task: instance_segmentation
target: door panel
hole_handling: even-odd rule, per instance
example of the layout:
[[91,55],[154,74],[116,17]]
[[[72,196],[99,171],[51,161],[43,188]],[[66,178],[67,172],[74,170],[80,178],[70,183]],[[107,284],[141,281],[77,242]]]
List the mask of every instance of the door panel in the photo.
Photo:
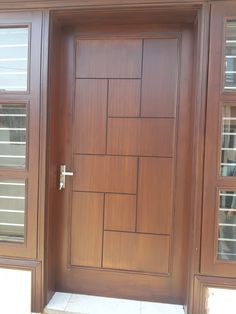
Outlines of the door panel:
[[177,98],[178,68],[178,41],[176,38],[172,39],[164,39],[160,40],[152,39],[148,39],[144,40],[143,61],[142,95],[141,108],[141,117],[175,117],[176,112]]
[[103,218],[103,207],[104,197],[102,193],[89,193],[77,192],[73,194],[72,210],[71,241],[71,265],[77,265],[84,266],[101,267],[102,255],[101,257],[102,247],[102,240]]
[[109,82],[108,106],[108,117],[138,117],[140,109],[140,96],[141,80],[137,79],[110,79]]
[[125,39],[105,40],[88,39],[77,42],[76,59],[76,78],[141,78],[142,51],[142,40],[138,39],[130,40]]
[[93,80],[84,79],[76,81],[76,90],[75,103],[79,103],[81,105],[75,107],[75,119],[74,130],[76,135],[74,143],[74,152],[76,153],[101,154],[105,153],[106,140],[107,98],[107,88],[108,88],[106,80]]
[[[191,147],[191,89],[192,35],[190,31],[159,34],[130,36],[128,26],[126,35],[118,39],[108,33],[107,38],[90,38],[70,37],[67,57],[75,63],[75,73],[70,72],[68,79],[75,90],[69,89],[75,96],[72,113],[73,123],[67,122],[72,134],[71,147],[67,146],[72,155],[74,178],[65,191],[69,201],[62,210],[59,226],[59,232],[62,246],[57,273],[58,285],[60,290],[119,297],[166,301],[180,303],[184,303],[188,241],[186,235],[188,228],[190,187],[187,178],[190,174],[191,161],[189,154]],[[70,197],[73,201],[70,210]]]
[[105,194],[105,207],[104,228],[105,230],[122,231],[131,231],[135,232],[136,219],[135,215],[136,211],[136,195],[120,194]]
[[137,158],[135,157],[106,156],[97,155],[78,155],[74,157],[74,167],[75,173],[79,173],[79,175],[74,177],[74,190],[77,191],[104,192],[123,193],[136,193],[137,185]]
[[139,170],[137,215],[137,231],[139,232],[163,234],[170,234],[172,226],[173,204],[173,160],[170,158],[140,158]]
[[136,233],[105,231],[104,236],[103,265],[106,268],[126,270],[132,270],[142,272],[167,274],[169,270],[168,268],[169,254],[169,236],[157,235],[152,235]]
[[124,118],[108,118],[108,132],[107,153],[113,155],[124,155],[147,156],[173,157],[174,141],[174,123],[173,119],[163,119],[155,118],[157,119],[145,118],[132,118],[128,119]]

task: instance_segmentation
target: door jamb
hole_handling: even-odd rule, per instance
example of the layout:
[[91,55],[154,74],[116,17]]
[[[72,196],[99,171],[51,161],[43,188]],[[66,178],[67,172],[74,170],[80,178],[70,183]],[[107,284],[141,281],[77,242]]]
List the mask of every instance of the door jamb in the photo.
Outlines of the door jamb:
[[[198,148],[195,155],[193,168],[194,172],[193,179],[194,180],[192,198],[191,221],[190,230],[194,230],[189,241],[189,265],[190,269],[189,274],[189,285],[190,291],[186,308],[190,314],[192,313],[194,293],[193,288],[193,275],[200,273],[199,265],[200,255],[200,241],[201,219],[201,212],[202,194],[201,183],[203,179],[203,164],[204,146],[205,122],[206,100],[207,78],[208,50],[209,24],[210,8],[210,4],[204,4],[198,8],[197,18],[195,22],[196,32],[196,43],[197,51],[194,60],[198,60],[195,72],[195,82],[193,92],[193,98],[195,115],[194,124],[194,133],[193,146]],[[56,235],[50,229],[50,224],[54,218],[54,214],[51,207],[49,193],[50,183],[55,182],[55,173],[49,177],[49,183],[47,189],[47,202],[46,207],[47,217],[46,231],[49,236],[45,244],[46,250],[46,254],[45,263],[48,267],[44,274],[45,286],[45,294],[44,305],[49,301],[56,289],[55,277],[53,279],[53,258],[49,253],[53,246],[52,240]],[[57,33],[60,28],[60,22],[57,18],[57,14],[54,10],[51,14],[50,34],[52,39]],[[48,119],[48,144],[50,144],[50,137],[52,133],[52,127],[50,119],[51,104],[55,101],[55,92],[53,97],[49,93],[48,97],[49,116]],[[50,162],[50,150],[47,154],[47,173],[52,166],[55,172],[55,166]],[[49,92],[55,87],[55,82],[50,82],[51,71],[49,68]],[[49,54],[51,54],[52,43],[50,44]],[[132,9],[133,5],[131,5],[127,8]],[[158,3],[154,7],[159,8]],[[52,60],[52,54],[50,59]]]

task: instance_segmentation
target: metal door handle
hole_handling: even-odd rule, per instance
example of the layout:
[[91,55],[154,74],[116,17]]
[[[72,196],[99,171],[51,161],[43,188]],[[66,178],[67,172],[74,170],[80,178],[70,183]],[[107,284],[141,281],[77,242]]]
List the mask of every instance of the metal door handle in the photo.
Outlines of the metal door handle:
[[65,172],[67,171],[60,173],[65,176],[73,176],[73,172]]
[[59,190],[65,189],[65,186],[66,176],[73,176],[73,172],[66,171],[66,165],[60,165],[60,175]]

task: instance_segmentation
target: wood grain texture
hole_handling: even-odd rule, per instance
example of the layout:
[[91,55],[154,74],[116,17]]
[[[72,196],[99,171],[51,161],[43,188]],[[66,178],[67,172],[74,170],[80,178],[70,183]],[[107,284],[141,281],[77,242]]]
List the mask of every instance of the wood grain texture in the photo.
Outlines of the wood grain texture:
[[[41,101],[43,94],[40,90],[40,84],[46,81],[41,81],[40,76],[34,74],[41,72],[42,35],[43,23],[41,12],[1,12],[0,17],[1,25],[3,28],[7,25],[14,28],[20,25],[30,26],[29,47],[31,53],[29,54],[28,61],[30,65],[27,72],[28,88],[28,92],[22,92],[10,91],[6,93],[2,90],[1,95],[1,104],[22,104],[26,105],[27,110],[26,127],[27,125],[26,154],[26,164],[24,168],[18,167],[0,167],[0,176],[3,178],[13,179],[17,178],[25,180],[26,187],[25,191],[24,220],[25,225],[24,232],[24,244],[13,240],[9,242],[0,241],[0,255],[14,258],[31,259],[37,259],[43,248],[38,246],[39,234],[37,231],[42,230],[38,224],[42,214],[42,208],[39,209],[39,201],[42,201],[41,194],[39,196],[39,188],[42,193],[42,187],[41,182],[44,186],[44,178],[40,175],[45,171],[44,164],[40,162],[39,157],[43,150],[46,139],[41,142],[45,130],[40,129],[41,118],[40,114],[43,109]],[[43,239],[43,234],[40,234],[40,239]]]
[[169,247],[169,236],[165,236],[141,234],[105,231],[104,238],[103,267],[107,268],[129,270],[158,273],[168,273]]
[[104,195],[101,193],[90,193],[74,192],[73,195],[72,209],[71,226],[71,265],[84,266],[101,267],[102,249],[103,223],[103,209]]
[[199,14],[198,21],[198,25],[194,26],[194,33],[202,40],[194,41],[194,58],[193,67],[194,73],[199,73],[194,75],[193,90],[192,94],[196,104],[195,106],[194,123],[191,125],[195,135],[193,136],[192,145],[194,148],[194,153],[192,173],[192,186],[194,186],[194,191],[192,197],[192,204],[190,214],[189,234],[189,247],[188,253],[189,259],[189,276],[187,284],[187,305],[186,307],[189,313],[200,313],[199,309],[195,308],[195,305],[198,300],[198,290],[194,282],[199,280],[193,275],[199,273],[199,265],[201,254],[201,235],[202,229],[201,225],[202,215],[202,210],[203,188],[202,188],[204,169],[204,155],[205,133],[206,99],[208,84],[208,74],[209,40],[209,36],[211,13],[211,3],[208,3]]
[[74,153],[95,153],[100,154],[105,153],[106,143],[106,130],[107,108],[107,80],[98,80],[80,79],[76,81],[75,110],[75,118],[74,122],[75,126],[74,131]]
[[142,41],[138,39],[126,40],[127,39],[99,40],[93,39],[95,40],[79,40],[77,43],[77,52],[76,76],[79,78],[140,78],[141,74],[142,46]]
[[140,168],[138,187],[138,200],[137,223],[137,231],[141,232],[163,234],[169,234],[171,231],[173,199],[173,159],[157,158],[140,158],[139,170]]
[[143,66],[143,79],[142,88],[141,111],[141,116],[146,117],[175,117],[176,113],[178,67],[178,51],[177,46],[178,42],[177,39],[144,39]]
[[136,195],[109,194],[105,194],[105,217],[104,226],[105,230],[130,231],[135,231],[136,217]]
[[[99,6],[103,14],[102,8],[107,14],[107,9],[111,11],[115,9],[115,14],[118,6],[122,13],[126,9],[140,12],[140,9],[146,11],[145,18],[141,19],[141,22],[145,23],[167,23],[176,20],[180,23],[189,23],[194,22],[195,15],[200,3],[201,5],[209,0],[158,0],[145,2],[142,0],[137,1],[135,0],[129,0],[128,4],[126,0],[119,1],[115,0],[67,0],[66,2],[63,0],[34,0],[30,1],[26,0],[10,0],[8,1],[4,0],[0,2],[0,8],[3,10],[11,10],[15,9],[19,10],[38,9],[44,10],[44,9],[60,11],[57,14],[64,23],[71,23],[75,24],[82,20],[82,23],[96,23],[97,9]],[[132,16],[128,11],[125,19],[120,18],[118,21],[121,23],[133,21]],[[110,20],[110,24],[117,22],[117,17],[114,13]],[[95,13],[91,19],[91,14],[88,8],[92,9],[95,8]],[[103,20],[99,19],[99,22],[107,23],[106,14]],[[147,19],[147,13],[152,17]],[[75,8],[75,11],[71,12],[71,8]],[[164,10],[162,9],[163,5],[166,6]],[[87,8],[89,12],[84,12]],[[166,13],[171,11],[169,15]]]
[[210,26],[211,30],[211,38],[209,50],[209,60],[207,106],[205,138],[204,182],[203,195],[202,235],[201,258],[201,274],[226,277],[236,277],[236,272],[235,261],[221,260],[217,258],[217,253],[219,249],[218,239],[219,235],[218,228],[219,219],[217,214],[219,207],[219,190],[235,191],[236,182],[235,177],[220,177],[220,168],[221,158],[220,151],[222,140],[222,110],[224,105],[235,104],[236,99],[236,95],[234,91],[225,91],[223,94],[224,80],[223,72],[225,69],[225,63],[224,52],[221,48],[225,41],[226,21],[230,16],[236,15],[236,8],[235,3],[231,2],[226,3],[222,2],[218,2],[211,6],[212,16]]
[[74,157],[74,164],[75,174],[73,186],[74,190],[81,191],[107,192],[122,193],[136,193],[137,167],[137,158],[135,157],[100,156],[96,155],[92,156],[87,155],[79,156],[78,155]]
[[174,119],[159,119],[137,118],[122,119],[120,118],[109,118],[108,123],[108,147],[107,149],[109,154],[148,156],[156,156],[171,157],[173,156],[174,142]]
[[206,305],[209,301],[209,287],[215,289],[222,289],[225,291],[222,293],[226,293],[227,289],[230,293],[229,294],[233,292],[231,291],[236,289],[236,279],[232,277],[230,278],[224,277],[197,275],[193,277],[194,293],[194,302],[192,310],[193,311],[189,313],[196,313],[205,314],[206,312]]
[[[163,267],[170,269],[168,276],[157,273],[145,273],[141,270],[122,271],[111,269],[106,269],[82,267],[72,267],[68,262],[68,239],[69,227],[67,223],[71,218],[66,206],[65,210],[61,211],[62,218],[59,218],[58,236],[63,247],[58,254],[59,264],[57,274],[57,289],[83,293],[108,296],[141,299],[156,301],[160,300],[185,304],[185,293],[184,284],[186,275],[187,253],[186,227],[188,224],[188,215],[184,209],[189,207],[187,202],[182,202],[182,198],[186,197],[186,184],[191,190],[191,185],[187,184],[186,175],[186,171],[189,175],[189,168],[184,167],[189,159],[189,154],[185,151],[186,143],[188,148],[188,137],[182,136],[177,139],[179,150],[184,152],[180,154],[176,154],[175,165],[179,170],[175,189],[178,189],[180,196],[175,204],[176,219],[173,226],[174,234],[171,234],[171,247],[169,247],[170,257]],[[65,29],[72,40],[76,38],[99,38],[123,38],[130,39],[133,35],[137,38],[152,38],[155,36],[164,38],[168,37],[181,35],[179,26],[168,26],[164,32],[160,31],[163,27],[156,26],[156,32],[154,25],[151,32],[147,25],[142,24],[138,26],[138,32],[136,25],[117,25],[108,29],[104,24],[99,31],[99,25],[88,26],[87,33],[85,25],[81,30],[80,25],[70,33],[71,29]],[[80,157],[89,157],[87,156],[73,156],[75,161],[73,166],[74,174],[73,180],[75,185],[81,175],[90,184],[95,178],[97,182],[104,180],[104,174],[106,177],[105,181],[108,181],[115,171],[123,172],[122,168],[114,167],[110,167],[108,171],[102,169],[98,170],[88,164],[86,170],[75,168],[76,159]],[[190,114],[191,100],[186,95],[190,94],[191,78],[191,65],[185,62],[186,58],[181,58],[181,71],[188,80],[180,86],[180,104],[179,108],[185,108]],[[186,131],[184,134],[191,134],[191,124],[181,110],[177,122],[179,128]],[[65,59],[65,63],[73,64],[73,52],[70,58]],[[185,48],[191,47],[191,41],[185,39]],[[155,244],[155,249],[153,254],[163,254]],[[131,158],[126,156],[98,156],[103,158],[108,157]],[[127,180],[123,178],[122,182],[123,186],[127,184]],[[137,162],[138,157],[134,156],[133,159],[138,167]],[[104,162],[102,167],[109,166],[109,162]],[[107,192],[113,194],[117,193],[120,194],[128,192]],[[138,258],[134,255],[131,255],[129,259]],[[105,191],[103,182],[101,192]],[[156,236],[153,234],[145,234],[148,236]],[[123,232],[128,233],[136,235],[134,232]],[[138,260],[134,264],[136,265],[140,264]],[[111,255],[116,259],[115,253]],[[99,163],[96,168],[101,168]],[[132,259],[128,262],[132,265]],[[93,158],[98,157],[89,155]],[[136,194],[136,188],[135,192],[130,194]],[[141,252],[142,258],[145,258]],[[163,178],[166,174],[164,171]],[[156,235],[163,237],[164,235]],[[188,149],[187,152],[192,150]]]
[[141,80],[127,80],[118,79],[114,80],[109,80],[109,85],[108,108],[108,116],[113,117],[135,117],[139,116],[140,106],[140,94]]

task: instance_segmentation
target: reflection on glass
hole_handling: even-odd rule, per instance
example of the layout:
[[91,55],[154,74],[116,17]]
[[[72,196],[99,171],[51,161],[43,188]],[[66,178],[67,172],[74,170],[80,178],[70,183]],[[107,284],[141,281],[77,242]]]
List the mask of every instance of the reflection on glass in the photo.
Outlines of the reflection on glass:
[[22,104],[23,105],[5,104],[0,104],[0,166],[9,167],[25,167],[26,153],[26,132],[27,118],[26,105]]
[[236,191],[220,191],[220,203],[218,225],[218,259],[225,260],[236,260]]
[[25,206],[25,180],[5,179],[0,179],[0,241],[4,241],[23,242],[24,240],[24,228]]
[[225,77],[224,88],[227,90],[236,90],[236,22],[235,20],[231,20],[226,22],[226,41],[225,46],[226,44],[225,53]]
[[221,156],[221,175],[224,176],[236,176],[236,106],[224,106],[223,108],[222,121],[222,135]]
[[11,91],[27,91],[27,86],[28,54],[28,39],[29,35],[28,32],[28,28],[0,28],[0,92]]

